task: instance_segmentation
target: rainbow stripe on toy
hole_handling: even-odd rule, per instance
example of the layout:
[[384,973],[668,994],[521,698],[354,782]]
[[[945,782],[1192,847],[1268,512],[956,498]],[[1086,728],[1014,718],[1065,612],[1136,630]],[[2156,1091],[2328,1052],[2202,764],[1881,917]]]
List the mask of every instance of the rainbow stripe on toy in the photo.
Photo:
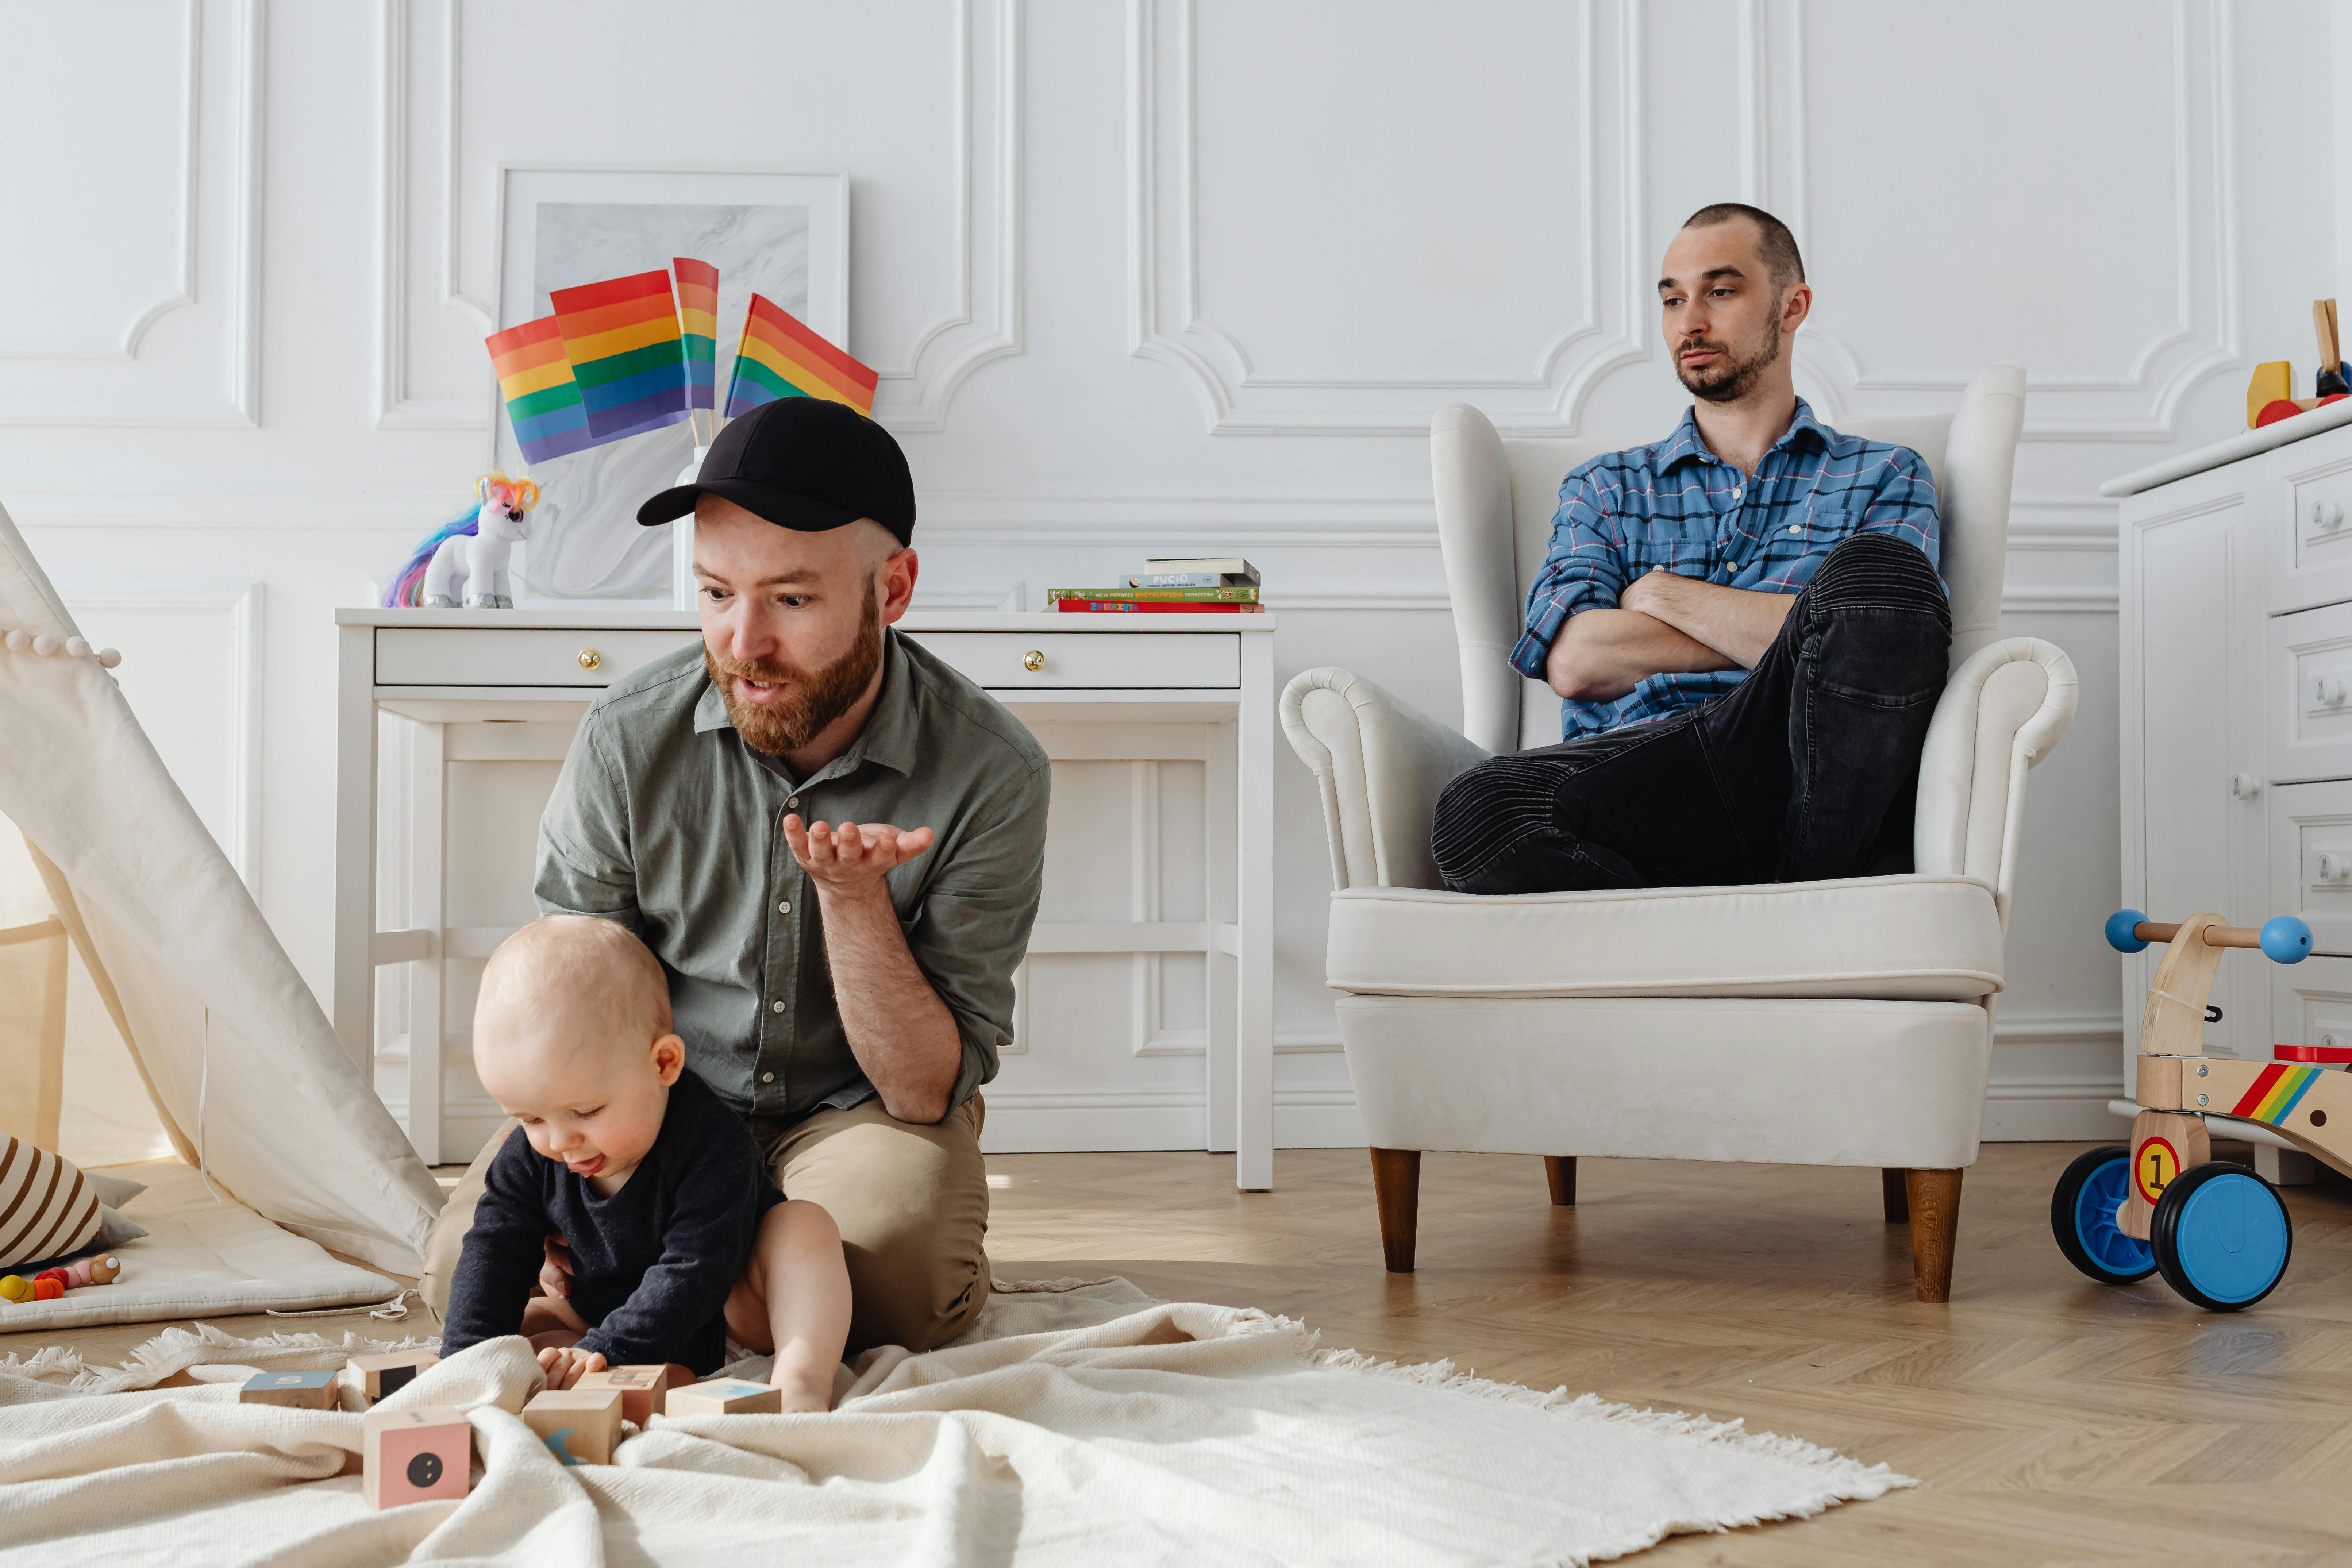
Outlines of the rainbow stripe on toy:
[[2264,1068],[2229,1114],[2273,1125],[2284,1122],[2318,1080],[2324,1068],[2274,1063]]
[[549,316],[488,336],[486,342],[520,453],[527,463],[534,463],[593,446],[580,389],[574,378],[555,316]]
[[695,259],[675,257],[672,261],[690,408],[716,409],[715,363],[719,274],[717,268]]
[[685,357],[668,270],[657,270],[551,292],[551,300],[585,410],[589,434],[599,442],[684,421],[688,416]]
[[845,353],[764,297],[754,292],[751,299],[730,381],[726,413],[730,418],[783,396],[812,396],[843,403],[870,416],[879,374]]

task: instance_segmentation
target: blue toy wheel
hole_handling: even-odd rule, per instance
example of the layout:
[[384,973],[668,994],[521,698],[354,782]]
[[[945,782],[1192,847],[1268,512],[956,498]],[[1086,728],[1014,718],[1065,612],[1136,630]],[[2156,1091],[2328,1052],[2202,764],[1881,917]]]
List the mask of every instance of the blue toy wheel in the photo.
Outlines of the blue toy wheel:
[[2150,944],[2135,935],[2135,926],[2147,921],[2146,914],[2135,910],[2121,910],[2110,915],[2104,928],[2105,939],[2118,952],[2132,953],[2143,951]]
[[2150,1246],[2166,1282],[2186,1300],[2210,1311],[2233,1311],[2258,1302],[2277,1286],[2292,1255],[2292,1226],[2283,1202],[2269,1183],[2242,1166],[2210,1163],[2183,1173],[2166,1187],[2154,1210]]
[[2110,1145],[2086,1152],[2069,1165],[2053,1190],[2051,1207],[2052,1230],[2062,1252],[2079,1271],[2105,1285],[2126,1285],[2147,1278],[2158,1268],[2149,1245],[2123,1233],[2116,1224],[2116,1210],[2130,1194],[2128,1145]]
[[2310,954],[2314,938],[2306,922],[2289,916],[2278,916],[2267,921],[2260,929],[2259,938],[2261,949],[2267,957],[2281,964],[2298,963]]

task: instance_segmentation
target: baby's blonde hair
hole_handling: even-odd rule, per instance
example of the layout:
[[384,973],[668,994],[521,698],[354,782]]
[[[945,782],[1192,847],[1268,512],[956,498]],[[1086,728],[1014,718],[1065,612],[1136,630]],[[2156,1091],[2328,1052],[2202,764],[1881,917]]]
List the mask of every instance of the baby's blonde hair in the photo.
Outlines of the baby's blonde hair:
[[529,1009],[565,1015],[614,1041],[643,1047],[674,1031],[667,979],[661,964],[639,939],[616,921],[588,916],[547,916],[526,924],[499,946],[485,970],[476,1008],[475,1048],[494,1047],[505,1033],[497,1024]]

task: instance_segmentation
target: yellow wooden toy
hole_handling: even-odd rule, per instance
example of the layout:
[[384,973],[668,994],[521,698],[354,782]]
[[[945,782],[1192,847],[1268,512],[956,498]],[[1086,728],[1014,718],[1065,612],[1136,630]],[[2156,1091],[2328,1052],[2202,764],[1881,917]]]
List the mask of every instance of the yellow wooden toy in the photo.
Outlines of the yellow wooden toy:
[[2294,367],[2291,361],[2264,362],[2254,368],[2246,394],[2246,417],[2248,429],[2256,427],[2261,412],[2273,402],[2294,400]]

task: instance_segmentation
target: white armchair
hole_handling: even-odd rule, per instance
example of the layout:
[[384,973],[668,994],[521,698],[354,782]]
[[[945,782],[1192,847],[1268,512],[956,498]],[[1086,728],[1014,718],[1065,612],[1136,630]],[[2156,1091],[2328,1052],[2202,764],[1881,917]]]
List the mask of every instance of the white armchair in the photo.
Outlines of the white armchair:
[[1918,1299],[1948,1300],[1961,1171],[1977,1157],[2027,770],[2058,743],[2076,707],[2076,675],[2065,653],[2041,639],[1998,637],[2010,488],[2022,408],[2024,371],[1998,364],[1975,378],[1954,415],[1857,421],[1847,429],[1918,450],[1937,479],[1954,629],[1952,669],[1922,754],[1912,874],[1803,883],[1480,898],[1444,890],[1428,843],[1434,803],[1444,783],[1487,754],[1559,740],[1559,698],[1507,665],[1566,470],[1608,447],[1595,441],[1503,441],[1475,407],[1448,406],[1432,423],[1436,509],[1461,658],[1465,736],[1347,671],[1305,671],[1283,693],[1283,725],[1321,789],[1335,879],[1327,964],[1354,1091],[1370,1144],[1384,1251],[1391,1272],[1412,1268],[1420,1152],[1429,1149],[1544,1155],[1553,1203],[1573,1203],[1578,1154],[1881,1167],[1886,1220],[1910,1224]]

